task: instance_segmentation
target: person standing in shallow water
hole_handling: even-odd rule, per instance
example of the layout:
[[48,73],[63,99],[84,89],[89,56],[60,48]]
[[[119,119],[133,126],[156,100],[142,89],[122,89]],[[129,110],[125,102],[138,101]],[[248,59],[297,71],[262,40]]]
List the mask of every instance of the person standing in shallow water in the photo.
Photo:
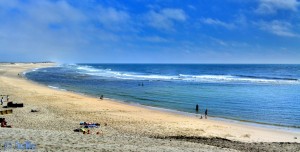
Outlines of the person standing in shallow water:
[[196,104],[196,109],[195,109],[197,113],[199,110],[199,106],[200,105]]
[[206,108],[205,113],[205,119],[207,119],[208,111]]

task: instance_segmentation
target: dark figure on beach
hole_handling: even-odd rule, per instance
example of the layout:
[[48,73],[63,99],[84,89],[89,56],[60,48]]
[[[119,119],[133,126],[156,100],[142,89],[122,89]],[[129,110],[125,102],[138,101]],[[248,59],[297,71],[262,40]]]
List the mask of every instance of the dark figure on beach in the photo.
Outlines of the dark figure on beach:
[[9,102],[9,95],[7,95],[7,102]]
[[1,105],[3,105],[3,96],[1,99]]
[[100,98],[102,101],[104,96],[102,95],[101,95]]
[[199,110],[199,106],[200,105],[196,104],[196,109],[197,113]]
[[5,118],[2,118],[0,124],[1,122],[1,127],[9,127],[11,126],[7,126],[7,122],[6,122]]
[[205,119],[207,119],[208,111],[206,108],[205,113]]

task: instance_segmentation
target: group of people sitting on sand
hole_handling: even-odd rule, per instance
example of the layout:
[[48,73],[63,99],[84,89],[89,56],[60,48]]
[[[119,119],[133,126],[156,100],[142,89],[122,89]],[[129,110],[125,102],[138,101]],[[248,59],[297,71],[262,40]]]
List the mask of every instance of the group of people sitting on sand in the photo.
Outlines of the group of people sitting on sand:
[[[7,125],[7,120],[6,122],[5,118],[0,118],[0,121],[1,127],[10,128],[11,128],[11,125]],[[0,95],[1,97],[0,104],[3,105],[4,101],[4,97],[6,96],[6,102],[9,102],[9,95],[4,95]]]
[[[80,122],[80,124],[81,128],[73,130],[75,131],[73,132],[83,132],[83,134],[90,134],[90,132],[89,128],[99,128],[100,126],[100,124],[99,123],[87,122]],[[96,132],[96,134],[101,134],[98,132]]]
[[97,128],[101,125],[99,123],[85,122],[80,122],[80,126],[83,126],[85,128]]

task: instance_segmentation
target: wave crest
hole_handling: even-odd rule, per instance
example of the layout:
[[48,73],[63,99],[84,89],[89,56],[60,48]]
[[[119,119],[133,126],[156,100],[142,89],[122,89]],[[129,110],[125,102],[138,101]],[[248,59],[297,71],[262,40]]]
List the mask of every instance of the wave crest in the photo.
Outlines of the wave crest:
[[114,71],[110,69],[100,69],[85,65],[72,65],[71,67],[76,69],[77,70],[82,74],[86,74],[90,75],[103,77],[120,79],[137,80],[150,80],[172,81],[182,81],[203,82],[211,82],[209,83],[217,82],[215,83],[222,82],[227,82],[248,83],[266,83],[287,84],[300,84],[300,80],[299,79],[289,78],[282,78],[260,77],[251,76],[233,75],[190,75],[186,74],[172,75],[165,75],[149,74],[133,72]]

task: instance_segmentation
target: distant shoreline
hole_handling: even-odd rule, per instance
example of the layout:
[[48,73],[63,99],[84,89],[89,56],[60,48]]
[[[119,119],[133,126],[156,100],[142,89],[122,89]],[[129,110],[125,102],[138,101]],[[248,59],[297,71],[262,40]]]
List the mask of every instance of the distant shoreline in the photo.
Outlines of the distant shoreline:
[[37,62],[1,62],[0,60],[0,64],[39,64],[52,63],[56,63],[51,61]]

